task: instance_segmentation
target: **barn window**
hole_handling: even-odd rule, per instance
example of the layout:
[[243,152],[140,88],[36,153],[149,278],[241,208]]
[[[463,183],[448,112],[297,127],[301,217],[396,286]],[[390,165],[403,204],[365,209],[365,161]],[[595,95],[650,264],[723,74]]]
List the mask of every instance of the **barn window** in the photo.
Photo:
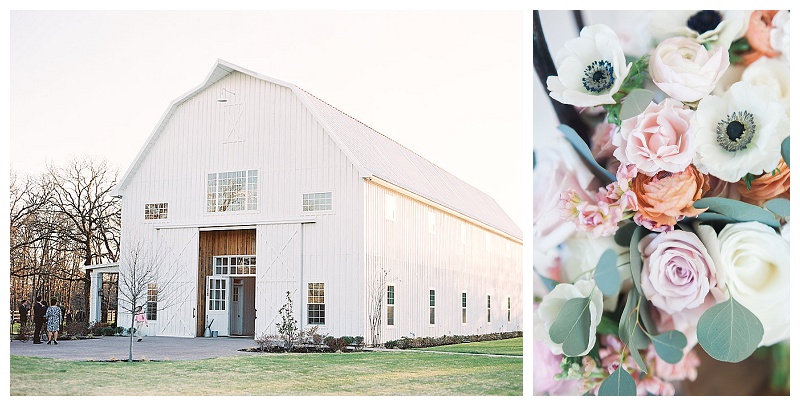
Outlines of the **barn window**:
[[490,323],[491,321],[491,296],[489,295],[487,295],[487,322]]
[[429,324],[434,325],[435,323],[435,290],[431,289],[429,292]]
[[153,321],[157,320],[157,308],[158,286],[156,283],[149,283],[148,286],[147,296],[146,315],[147,320]]
[[234,211],[257,210],[257,205],[258,193],[257,189],[258,179],[258,170],[248,170],[246,171],[239,171],[215,173],[208,174],[207,181],[207,212],[219,212]]
[[396,221],[396,197],[394,196],[387,195],[385,202],[385,215],[387,220],[392,221]]
[[167,219],[168,209],[168,203],[146,203],[145,206],[145,220],[163,219]]
[[325,302],[324,283],[308,283],[308,302],[307,306],[308,324],[313,324],[320,325],[325,324]]
[[209,288],[209,310],[226,310],[226,279],[211,279]]
[[332,192],[326,192],[322,193],[307,193],[303,194],[303,212],[314,211],[322,211],[331,210],[332,206]]
[[462,324],[466,324],[467,322],[467,294],[466,292],[462,292],[461,300],[462,314]]
[[394,319],[395,297],[395,287],[390,284],[387,288],[387,325],[394,326]]
[[233,256],[216,256],[213,258],[214,262],[214,267],[213,271],[215,275],[255,275],[256,271],[256,257],[253,255],[235,255]]
[[509,296],[507,299],[507,322],[511,322],[511,299]]
[[428,231],[431,235],[436,233],[436,218],[435,213],[429,211],[428,216]]

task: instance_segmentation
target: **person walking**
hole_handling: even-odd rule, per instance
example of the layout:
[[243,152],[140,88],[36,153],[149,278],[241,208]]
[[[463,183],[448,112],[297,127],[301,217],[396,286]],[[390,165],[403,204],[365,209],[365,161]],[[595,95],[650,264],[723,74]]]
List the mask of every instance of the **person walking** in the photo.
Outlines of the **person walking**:
[[57,345],[58,334],[62,319],[62,313],[61,308],[57,305],[59,301],[55,298],[51,298],[50,304],[45,313],[45,317],[47,320],[47,332],[48,340],[47,344],[53,344]]
[[42,304],[42,297],[38,295],[35,299],[36,301],[33,307],[33,319],[35,327],[34,332],[34,337],[33,344],[42,344],[41,338],[42,330],[43,325],[45,321],[46,306]]
[[134,317],[134,320],[136,324],[136,330],[138,338],[137,342],[142,342],[142,325],[149,327],[149,324],[143,311],[142,306],[138,306],[136,309],[136,313]]

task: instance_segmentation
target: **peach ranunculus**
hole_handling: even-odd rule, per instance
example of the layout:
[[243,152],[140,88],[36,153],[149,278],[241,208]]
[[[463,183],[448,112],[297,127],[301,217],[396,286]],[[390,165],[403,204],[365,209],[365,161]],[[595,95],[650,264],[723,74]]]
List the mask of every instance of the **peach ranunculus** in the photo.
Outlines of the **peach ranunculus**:
[[685,216],[696,216],[706,210],[693,208],[693,203],[702,197],[709,188],[707,175],[701,173],[691,164],[685,170],[675,173],[665,171],[659,172],[652,176],[638,174],[631,184],[631,188],[634,192],[638,202],[638,212],[645,220],[649,220],[652,229],[661,229],[665,226],[672,227]]
[[763,206],[766,201],[776,197],[789,198],[790,182],[790,170],[782,158],[774,174],[770,173],[766,173],[757,177],[753,180],[749,189],[745,185],[744,181],[737,182],[737,190],[741,195],[743,201],[759,206]]
[[752,12],[747,30],[745,36],[752,50],[741,56],[743,64],[748,65],[763,56],[772,58],[781,54],[771,46],[770,34],[773,27],[772,23],[773,17],[777,14],[778,10],[758,10]]
[[618,147],[614,152],[614,156],[624,165],[633,164],[642,173],[652,176],[660,171],[679,172],[684,170],[693,160],[695,153],[695,145],[694,140],[690,133],[690,120],[694,112],[675,99],[667,98],[658,104],[651,102],[641,114],[623,121],[619,132],[615,133],[613,141],[614,145]]
[[676,37],[663,40],[650,55],[649,72],[655,85],[671,97],[684,102],[694,102],[701,99],[712,92],[730,64],[727,48],[719,48],[709,51],[704,46],[685,37]]

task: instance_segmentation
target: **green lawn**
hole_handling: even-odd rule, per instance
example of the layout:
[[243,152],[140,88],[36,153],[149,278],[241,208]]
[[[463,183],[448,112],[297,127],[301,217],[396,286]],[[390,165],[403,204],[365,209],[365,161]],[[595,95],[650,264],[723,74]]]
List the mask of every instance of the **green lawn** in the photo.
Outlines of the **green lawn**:
[[456,344],[418,349],[422,351],[433,351],[476,354],[514,355],[519,356],[523,356],[523,337],[510,339],[478,342]]
[[[134,362],[88,362],[65,361],[31,357],[10,356],[10,395],[228,395],[438,395],[522,395],[522,357],[484,357],[453,354],[396,351],[334,354],[261,354],[193,361]],[[43,393],[41,382],[58,382]]]

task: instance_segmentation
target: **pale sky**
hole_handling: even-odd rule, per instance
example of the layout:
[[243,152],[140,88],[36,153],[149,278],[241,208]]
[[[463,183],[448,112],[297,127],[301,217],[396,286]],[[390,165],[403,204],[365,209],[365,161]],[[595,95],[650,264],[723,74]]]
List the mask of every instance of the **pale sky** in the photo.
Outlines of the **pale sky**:
[[10,11],[10,165],[18,173],[40,173],[48,162],[63,163],[71,156],[87,155],[104,159],[124,173],[171,102],[201,83],[219,58],[258,73],[295,84],[391,138],[495,198],[518,225],[523,228],[523,49],[529,42],[523,36],[524,21],[531,13],[522,11]]

